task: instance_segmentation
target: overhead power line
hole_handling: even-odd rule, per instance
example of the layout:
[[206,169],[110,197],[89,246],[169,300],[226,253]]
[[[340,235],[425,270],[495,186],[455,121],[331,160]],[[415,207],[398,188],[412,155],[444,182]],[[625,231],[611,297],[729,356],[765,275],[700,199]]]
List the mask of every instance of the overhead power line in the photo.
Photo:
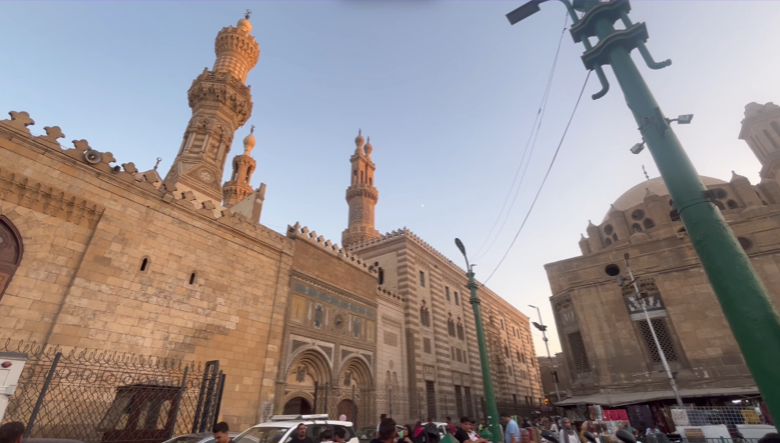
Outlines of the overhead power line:
[[[529,165],[542,124],[551,87],[558,60],[562,42],[567,26],[569,17],[567,12],[564,16],[564,25],[557,46],[553,62],[540,103],[538,110],[531,128],[532,128],[522,154],[521,159],[500,211],[482,245],[480,246],[475,254],[475,260],[484,256],[490,251],[502,232],[510,215],[520,190]],[[480,253],[489,241],[493,232],[501,219],[512,192],[515,187],[515,183],[518,183],[514,196],[501,225],[495,237],[486,250],[481,255]],[[528,159],[526,163],[526,154],[528,154]],[[519,184],[517,180],[520,175]],[[522,167],[525,161],[525,168]]]
[[544,177],[528,210],[517,232],[505,253],[495,268],[488,277],[482,284],[484,287],[500,267],[508,255],[523,229],[534,207],[550,173],[564,141],[572,121],[575,115],[579,105],[591,72],[589,70],[580,92],[571,115],[568,121],[559,143],[552,158]]

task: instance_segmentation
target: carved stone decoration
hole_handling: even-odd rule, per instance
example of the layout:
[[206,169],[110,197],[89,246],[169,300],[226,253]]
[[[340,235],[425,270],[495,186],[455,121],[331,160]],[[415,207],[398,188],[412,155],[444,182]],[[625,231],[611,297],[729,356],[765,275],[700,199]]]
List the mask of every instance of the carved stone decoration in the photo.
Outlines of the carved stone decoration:
[[34,181],[23,175],[0,167],[0,199],[5,200],[23,207],[65,220],[75,224],[87,226],[91,229],[95,227],[105,208],[97,204],[54,187],[44,185],[39,182]]
[[65,134],[61,130],[59,126],[55,126],[51,127],[47,126],[43,128],[46,132],[46,136],[41,136],[35,137],[40,141],[48,144],[52,148],[61,152],[62,148],[60,146],[58,139],[65,138]]
[[10,120],[4,120],[0,122],[5,124],[16,129],[24,131],[28,133],[30,132],[27,127],[36,123],[34,121],[26,111],[17,112],[15,111],[10,111],[9,114],[11,118]]
[[302,384],[305,380],[306,374],[306,367],[304,366],[299,366],[297,370],[296,377],[296,381]]

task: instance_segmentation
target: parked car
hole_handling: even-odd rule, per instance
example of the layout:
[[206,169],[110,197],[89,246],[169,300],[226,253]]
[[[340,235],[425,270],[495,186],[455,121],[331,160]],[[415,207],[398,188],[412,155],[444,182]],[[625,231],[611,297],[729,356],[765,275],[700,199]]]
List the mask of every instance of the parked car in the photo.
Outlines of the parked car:
[[234,443],[290,443],[295,431],[302,422],[307,427],[307,436],[311,438],[314,443],[321,443],[320,435],[325,429],[329,428],[333,430],[343,428],[346,432],[345,436],[347,443],[360,443],[354,430],[352,422],[334,420],[330,420],[326,414],[317,415],[282,415],[272,416],[270,421],[253,426],[232,439]]
[[[175,437],[164,442],[165,443],[215,443],[213,433],[208,432],[199,433],[187,434]],[[229,437],[233,439],[239,435],[239,433],[228,433]]]

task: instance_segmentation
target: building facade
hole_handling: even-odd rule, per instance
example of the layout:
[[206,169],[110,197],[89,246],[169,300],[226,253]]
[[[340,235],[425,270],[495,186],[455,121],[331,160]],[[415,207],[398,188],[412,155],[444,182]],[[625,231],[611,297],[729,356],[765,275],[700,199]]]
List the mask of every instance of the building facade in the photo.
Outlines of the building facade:
[[[655,178],[634,186],[615,201],[600,224],[589,223],[586,236],[580,239],[581,256],[545,265],[553,294],[551,301],[571,383],[572,397],[562,403],[626,404],[673,397],[660,357],[662,352],[675,375],[683,400],[690,401],[759,393],[744,360],[662,179]],[[780,107],[770,103],[763,105],[747,104],[741,134],[763,165],[760,184],[752,185],[747,178],[734,173],[729,181],[701,176],[713,202],[721,211],[767,287],[775,305],[780,304],[780,254],[777,245],[780,238],[780,188],[777,181],[777,156],[780,149]],[[636,299],[622,258],[629,252],[631,266],[644,299]],[[662,349],[656,346],[643,310],[644,304]],[[618,274],[624,279],[622,287],[615,282]]]
[[[236,429],[245,428],[279,412],[326,412],[335,417],[343,413],[360,424],[373,423],[379,413],[390,413],[399,420],[479,413],[482,385],[471,306],[465,293],[465,272],[405,228],[382,236],[375,228],[374,208],[378,200],[371,143],[359,135],[352,155],[348,192],[349,220],[340,247],[297,223],[280,234],[259,223],[265,203],[265,184],[254,190],[249,184],[255,168],[253,131],[244,131],[243,152],[227,162],[236,131],[251,118],[252,100],[246,77],[258,60],[260,50],[247,17],[219,32],[215,43],[216,61],[196,78],[187,93],[192,114],[170,171],[162,178],[155,167],[142,172],[131,162],[118,164],[113,155],[77,135],[71,147],[60,144],[65,135],[59,126],[44,126],[45,136],[33,133],[35,122],[27,112],[13,112],[0,126],[0,338],[48,344],[66,349],[83,348],[183,360],[218,360],[226,378],[220,416]],[[480,287],[494,379],[503,403],[539,405],[543,396],[527,317],[488,289]],[[229,181],[220,184],[226,164],[232,168]]]

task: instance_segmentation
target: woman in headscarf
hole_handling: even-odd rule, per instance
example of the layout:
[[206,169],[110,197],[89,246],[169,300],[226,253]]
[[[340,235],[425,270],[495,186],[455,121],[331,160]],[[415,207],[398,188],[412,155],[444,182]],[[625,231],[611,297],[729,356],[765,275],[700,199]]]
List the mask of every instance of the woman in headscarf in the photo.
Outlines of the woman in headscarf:
[[415,443],[424,443],[425,441],[426,434],[422,425],[421,421],[417,421],[415,424],[412,437],[412,441]]
[[571,422],[568,418],[562,418],[562,426],[559,439],[560,443],[581,443],[575,430]]

